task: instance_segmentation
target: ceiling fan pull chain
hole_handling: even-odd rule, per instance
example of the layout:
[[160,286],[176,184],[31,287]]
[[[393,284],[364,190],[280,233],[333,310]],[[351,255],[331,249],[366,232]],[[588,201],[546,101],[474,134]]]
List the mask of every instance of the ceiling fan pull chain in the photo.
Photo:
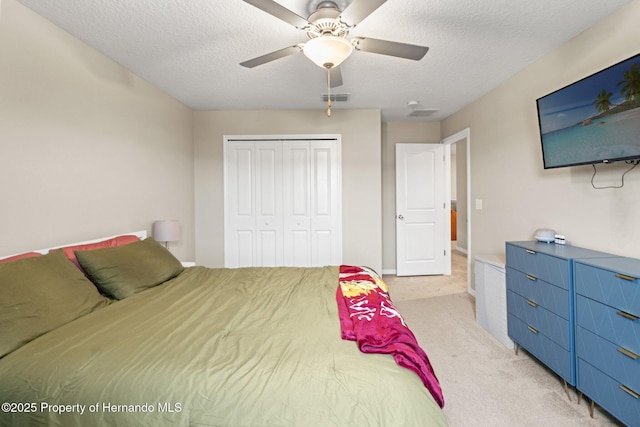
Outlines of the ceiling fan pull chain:
[[327,67],[327,75],[328,95],[328,101],[327,116],[330,117],[331,115],[331,92],[330,87],[331,89],[330,80],[330,69],[331,68]]

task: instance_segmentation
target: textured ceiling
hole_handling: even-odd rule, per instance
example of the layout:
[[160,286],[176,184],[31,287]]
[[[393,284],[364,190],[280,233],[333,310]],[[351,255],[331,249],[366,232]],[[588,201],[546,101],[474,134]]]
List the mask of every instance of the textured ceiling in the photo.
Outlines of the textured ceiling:
[[[240,0],[17,0],[194,110],[279,109],[323,109],[322,94],[327,92],[325,72],[300,53],[251,69],[240,66],[240,62],[307,40],[304,32]],[[331,92],[350,93],[350,101],[334,104],[334,109],[355,108],[381,108],[384,121],[411,120],[442,120],[495,87],[530,64],[626,4],[629,0],[389,0],[351,31],[350,36],[363,36],[429,46],[429,53],[419,62],[357,51],[341,65],[344,84]],[[305,18],[309,15],[308,0],[278,0],[281,4]],[[439,110],[425,117],[407,117],[413,111],[406,103],[419,100],[418,108]]]

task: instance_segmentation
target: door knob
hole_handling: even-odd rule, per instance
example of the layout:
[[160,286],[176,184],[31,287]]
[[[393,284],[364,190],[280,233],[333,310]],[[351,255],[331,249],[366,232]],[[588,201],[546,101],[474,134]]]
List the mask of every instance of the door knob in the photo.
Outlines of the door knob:
[[400,214],[399,216],[398,214],[398,219],[403,220],[404,218],[402,214]]

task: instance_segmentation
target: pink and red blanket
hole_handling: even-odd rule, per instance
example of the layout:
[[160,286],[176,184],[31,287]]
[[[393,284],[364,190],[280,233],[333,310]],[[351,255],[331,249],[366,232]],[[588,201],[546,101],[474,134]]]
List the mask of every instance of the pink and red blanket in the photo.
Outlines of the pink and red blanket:
[[341,266],[339,284],[336,295],[343,339],[355,341],[363,353],[376,353],[391,354],[398,365],[414,371],[421,379],[440,407],[444,407],[444,400],[439,382],[425,352],[419,345],[414,335],[390,300],[387,286],[377,273],[365,267]]

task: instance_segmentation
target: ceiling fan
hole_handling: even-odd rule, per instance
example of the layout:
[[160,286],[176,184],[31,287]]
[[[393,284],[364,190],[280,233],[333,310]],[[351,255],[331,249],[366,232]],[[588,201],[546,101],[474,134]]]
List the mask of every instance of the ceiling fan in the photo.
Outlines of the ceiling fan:
[[348,32],[383,4],[387,0],[353,0],[342,12],[339,8],[337,1],[314,1],[316,8],[307,19],[302,17],[276,2],[272,0],[243,0],[246,2],[306,32],[309,41],[286,47],[241,63],[243,67],[252,68],[302,51],[313,63],[328,70],[329,87],[336,87],[342,85],[342,77],[338,66],[355,50],[380,54],[415,60],[421,60],[428,51],[428,47],[365,37],[356,37],[347,40]]

